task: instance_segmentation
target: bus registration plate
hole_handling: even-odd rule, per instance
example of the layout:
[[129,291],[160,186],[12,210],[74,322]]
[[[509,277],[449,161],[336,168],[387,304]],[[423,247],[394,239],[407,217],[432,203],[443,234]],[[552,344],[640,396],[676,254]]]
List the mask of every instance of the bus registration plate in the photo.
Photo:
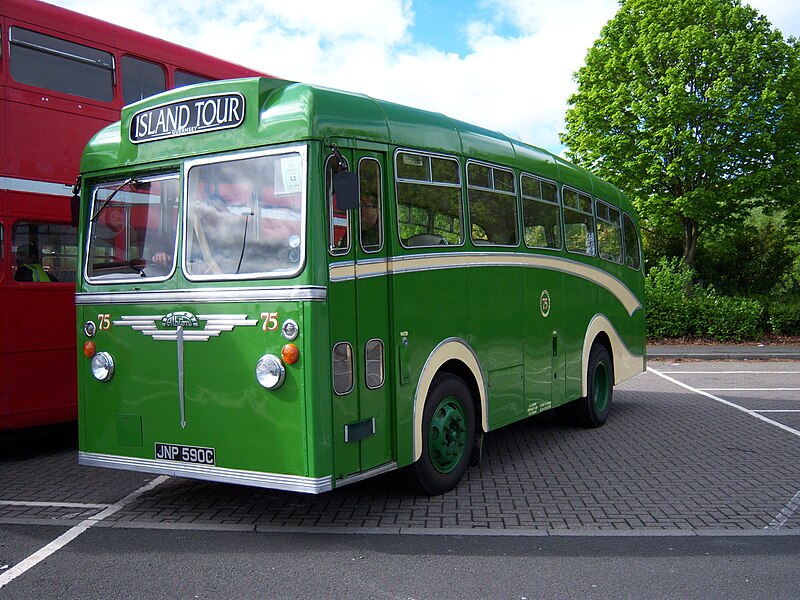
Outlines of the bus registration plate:
[[215,465],[215,448],[198,447],[156,442],[155,445],[155,459],[197,464]]

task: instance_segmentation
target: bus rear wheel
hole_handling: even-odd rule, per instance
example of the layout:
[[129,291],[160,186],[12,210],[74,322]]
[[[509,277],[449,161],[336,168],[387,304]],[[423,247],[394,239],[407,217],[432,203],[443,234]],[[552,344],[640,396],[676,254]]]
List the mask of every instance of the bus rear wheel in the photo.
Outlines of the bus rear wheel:
[[406,479],[409,486],[417,492],[429,495],[438,495],[453,489],[461,479],[468,465],[474,444],[475,428],[474,408],[472,396],[466,384],[458,377],[452,374],[442,373],[434,378],[424,406],[422,426],[422,454],[418,461],[406,469]]
[[597,343],[591,348],[587,370],[587,396],[574,401],[574,415],[578,423],[582,426],[596,428],[601,426],[606,422],[611,409],[614,379],[612,359],[606,347]]

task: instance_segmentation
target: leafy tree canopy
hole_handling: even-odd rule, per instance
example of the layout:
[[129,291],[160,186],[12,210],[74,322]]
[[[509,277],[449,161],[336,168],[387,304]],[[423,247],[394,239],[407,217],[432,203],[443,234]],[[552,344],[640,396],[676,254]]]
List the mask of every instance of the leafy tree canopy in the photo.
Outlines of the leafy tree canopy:
[[800,112],[796,95],[800,95],[799,53],[796,39],[788,41],[753,9],[737,0],[621,0],[618,13],[604,28],[586,57],[586,64],[575,75],[579,90],[570,98],[563,141],[572,160],[585,165],[629,193],[649,227],[680,229],[684,239],[684,262],[693,266],[700,232],[739,223],[753,205],[767,198],[796,203],[800,168]]

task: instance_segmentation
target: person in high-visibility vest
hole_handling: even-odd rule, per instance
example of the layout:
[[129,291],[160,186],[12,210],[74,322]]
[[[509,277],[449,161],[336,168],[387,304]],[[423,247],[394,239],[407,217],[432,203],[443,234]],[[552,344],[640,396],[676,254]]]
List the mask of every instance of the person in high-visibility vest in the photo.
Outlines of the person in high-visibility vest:
[[36,282],[52,282],[57,280],[54,276],[46,272],[39,261],[39,256],[37,247],[32,241],[19,245],[16,251],[16,257],[18,265],[14,277],[15,281]]

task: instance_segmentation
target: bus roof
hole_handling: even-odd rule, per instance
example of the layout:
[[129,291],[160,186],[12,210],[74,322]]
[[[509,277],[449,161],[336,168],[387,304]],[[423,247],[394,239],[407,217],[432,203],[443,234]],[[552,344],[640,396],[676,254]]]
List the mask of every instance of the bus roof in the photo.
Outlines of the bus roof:
[[[168,91],[125,107],[120,121],[99,132],[88,145],[82,161],[82,172],[257,147],[265,145],[314,140],[342,145],[376,144],[455,154],[516,168],[567,184],[600,196],[614,204],[630,205],[621,192],[584,169],[547,151],[510,138],[501,133],[456,120],[442,114],[375,99],[365,95],[285,80],[261,77],[211,82]],[[137,116],[150,112],[150,126],[156,118],[151,111],[176,106],[183,101],[200,101],[237,92],[244,98],[245,112],[242,125],[196,134],[178,133],[148,140],[132,141],[131,134]]]

